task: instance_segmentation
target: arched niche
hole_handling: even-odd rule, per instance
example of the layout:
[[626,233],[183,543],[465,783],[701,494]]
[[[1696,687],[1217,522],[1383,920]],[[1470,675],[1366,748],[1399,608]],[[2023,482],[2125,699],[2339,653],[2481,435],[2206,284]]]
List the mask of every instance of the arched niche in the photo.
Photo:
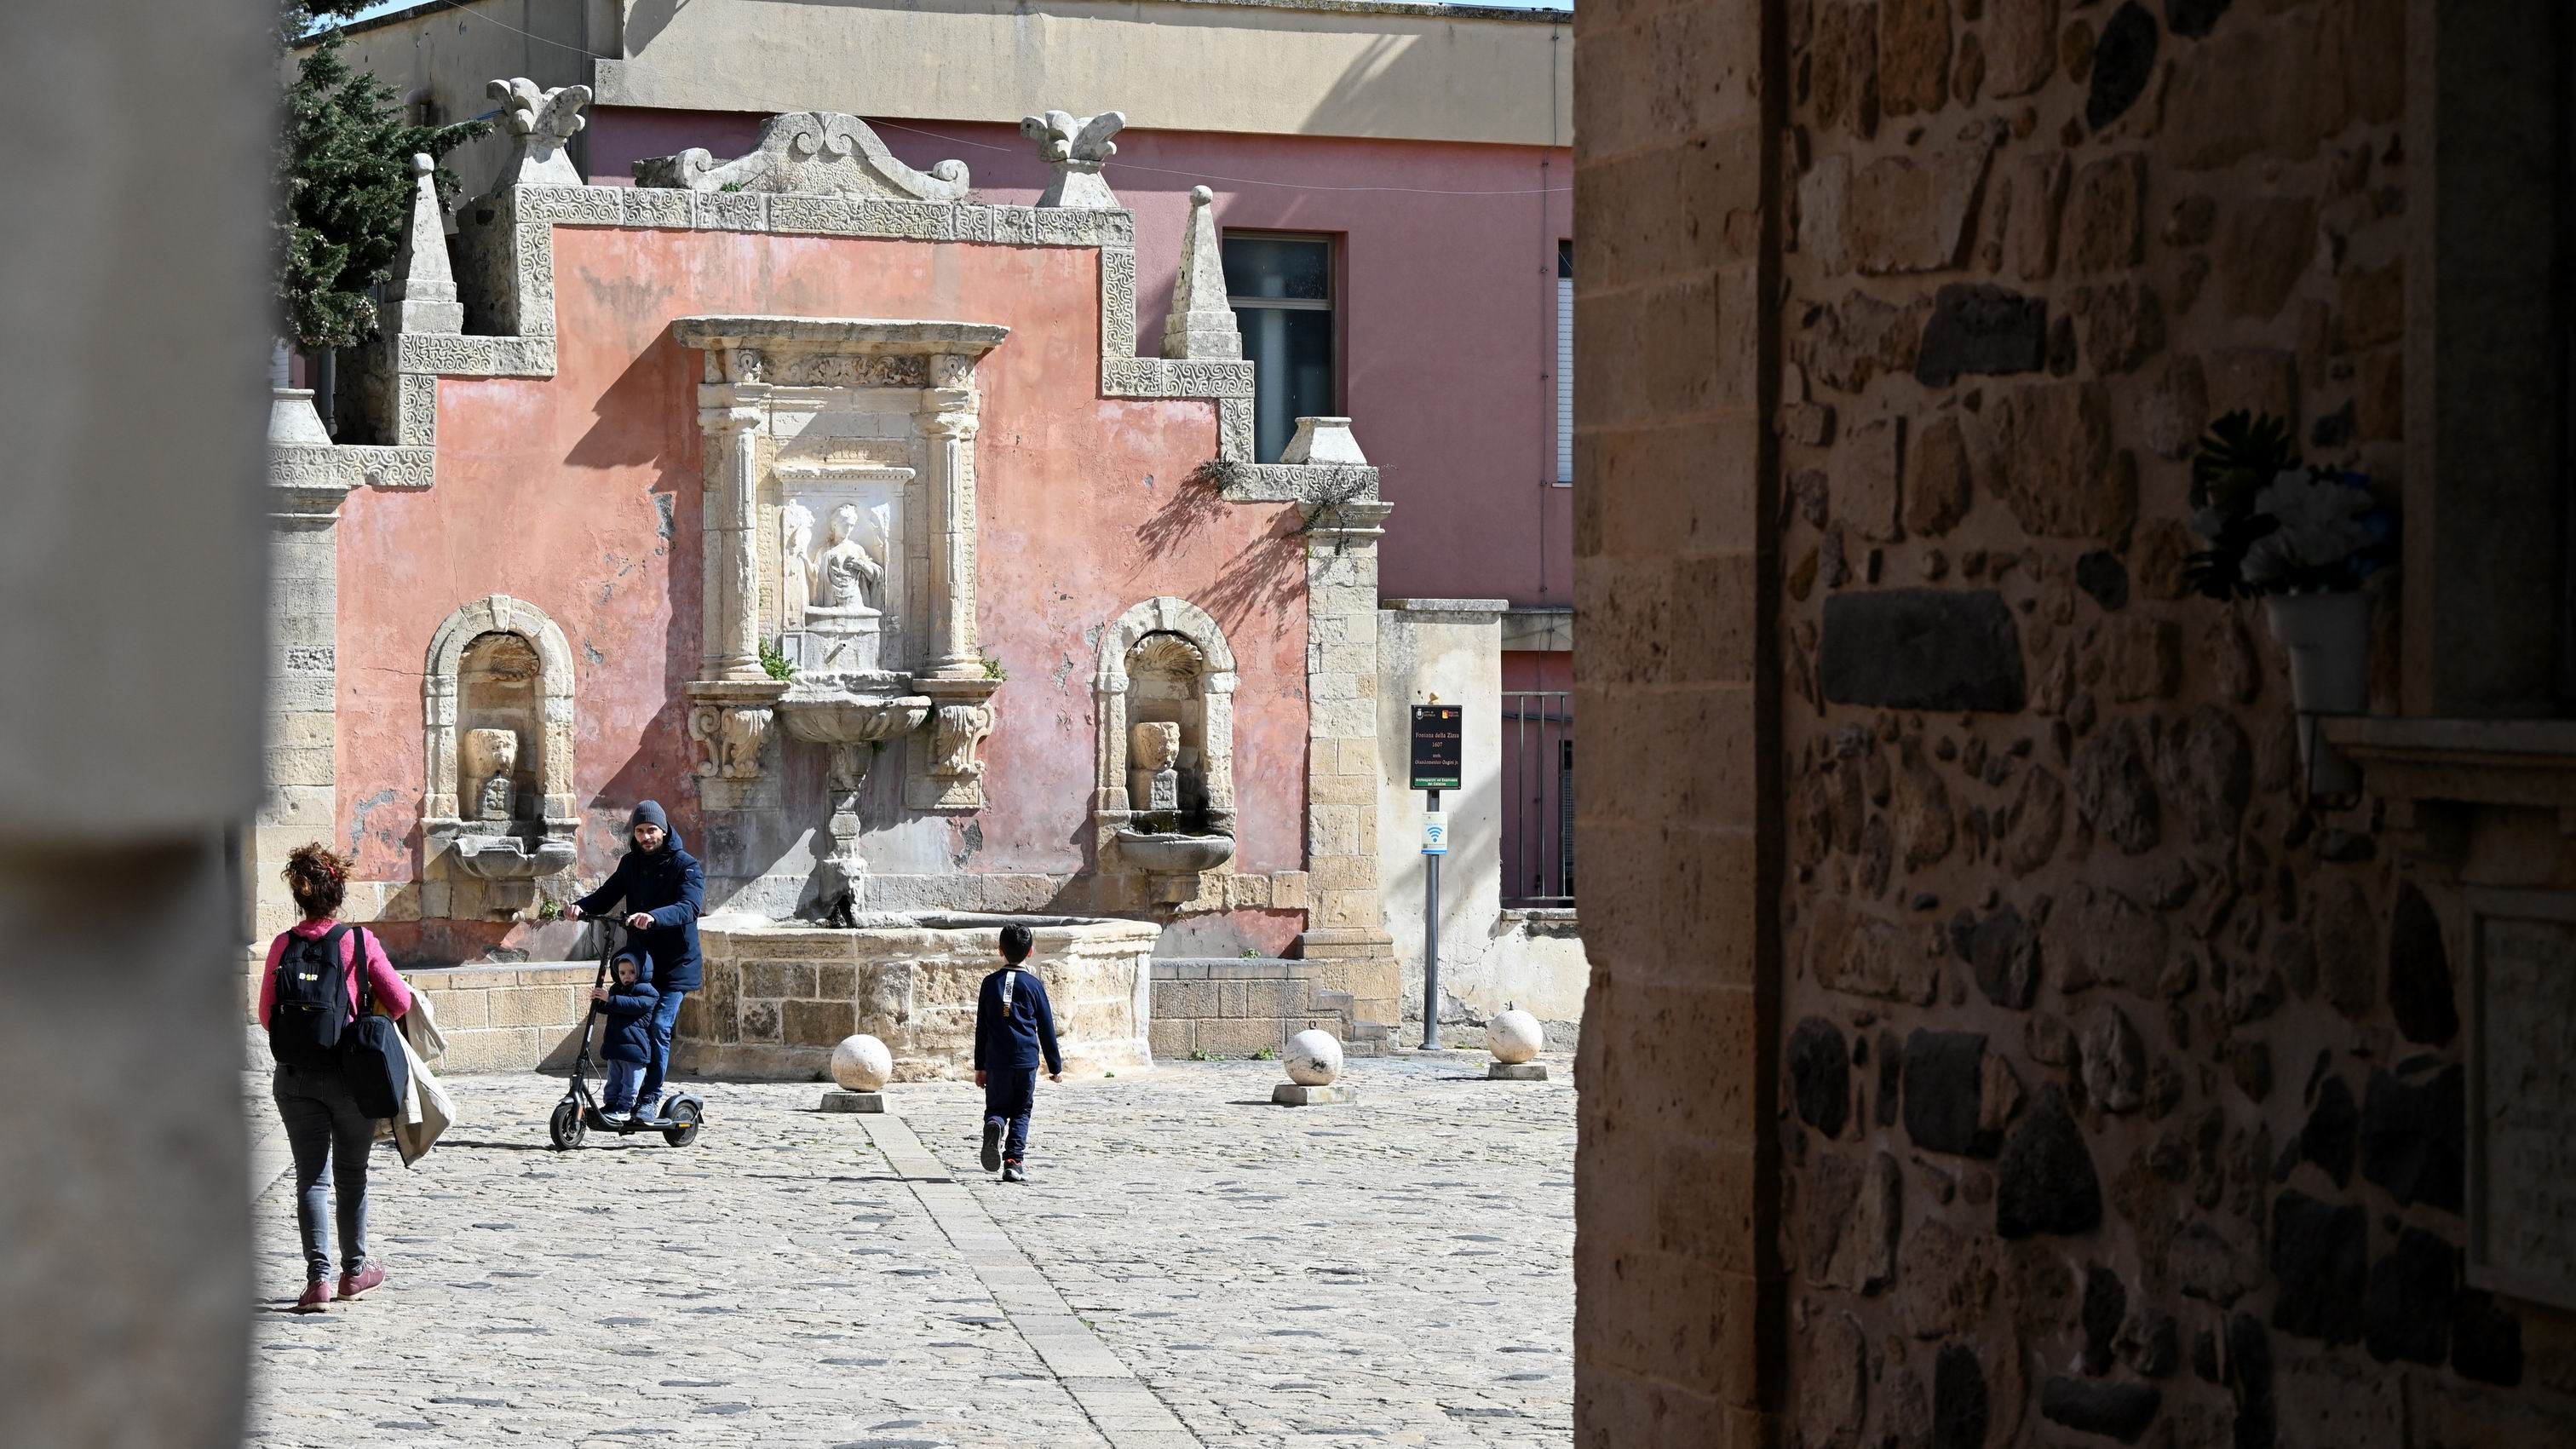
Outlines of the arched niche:
[[574,677],[570,647],[561,629],[536,606],[499,593],[469,603],[448,616],[433,636],[424,670],[425,783],[422,810],[424,837],[432,856],[452,853],[467,873],[487,879],[526,878],[567,868],[577,819],[573,777]]
[[1095,687],[1097,729],[1095,812],[1105,838],[1147,815],[1153,802],[1134,799],[1130,775],[1133,732],[1139,724],[1172,724],[1179,731],[1181,796],[1176,812],[1187,824],[1230,837],[1235,829],[1232,702],[1237,684],[1236,660],[1216,620],[1187,600],[1165,596],[1143,601],[1123,613],[1102,636]]

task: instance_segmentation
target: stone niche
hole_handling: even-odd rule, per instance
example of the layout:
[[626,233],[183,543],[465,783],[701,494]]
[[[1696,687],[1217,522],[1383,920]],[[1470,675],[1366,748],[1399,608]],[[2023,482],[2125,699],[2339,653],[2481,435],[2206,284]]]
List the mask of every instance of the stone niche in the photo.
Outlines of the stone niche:
[[512,915],[534,902],[536,880],[564,871],[572,864],[577,821],[572,778],[574,683],[569,645],[560,629],[533,604],[496,594],[459,608],[435,632],[424,674],[425,794],[421,810],[426,874],[433,892],[445,890],[447,906],[427,913],[456,918]]
[[1098,741],[1094,810],[1097,854],[1103,873],[1147,876],[1158,899],[1177,902],[1197,894],[1199,877],[1228,865],[1234,855],[1233,700],[1237,679],[1233,655],[1215,619],[1186,600],[1162,597],[1141,602],[1121,616],[1103,636],[1095,687]]
[[[772,728],[827,752],[825,813],[830,845],[793,904],[810,913],[839,917],[865,903],[860,799],[879,754],[927,727],[925,738],[903,752],[906,806],[918,810],[977,810],[984,804],[981,746],[993,727],[996,680],[985,665],[978,636],[974,445],[981,421],[974,369],[1008,329],[964,322],[709,316],[678,319],[672,335],[705,356],[699,397],[706,479],[706,651],[700,679],[688,685],[703,804],[738,818],[721,834],[773,855],[780,843],[763,834],[798,805],[785,799]],[[713,877],[748,877],[760,861],[710,861]]]

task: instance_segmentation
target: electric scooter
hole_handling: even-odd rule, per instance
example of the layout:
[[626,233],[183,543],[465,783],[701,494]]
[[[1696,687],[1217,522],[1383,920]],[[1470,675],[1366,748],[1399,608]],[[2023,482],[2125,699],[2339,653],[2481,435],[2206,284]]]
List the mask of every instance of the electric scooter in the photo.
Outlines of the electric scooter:
[[[566,1095],[553,1111],[549,1123],[550,1138],[557,1151],[580,1147],[590,1130],[625,1136],[640,1131],[659,1131],[670,1146],[688,1146],[696,1140],[703,1121],[703,1100],[689,1092],[667,1093],[656,1118],[645,1118],[640,1112],[614,1122],[605,1116],[587,1081],[593,1025],[605,1019],[605,1003],[594,999],[583,1023],[581,1039]],[[594,990],[608,982],[614,954],[611,931],[622,933],[622,928],[605,918],[597,923],[602,949]]]

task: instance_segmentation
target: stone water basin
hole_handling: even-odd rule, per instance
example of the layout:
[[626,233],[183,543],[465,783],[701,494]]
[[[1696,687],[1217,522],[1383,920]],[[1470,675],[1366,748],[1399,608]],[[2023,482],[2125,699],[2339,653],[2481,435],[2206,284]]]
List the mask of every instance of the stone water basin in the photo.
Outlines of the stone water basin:
[[1151,957],[1162,927],[1148,921],[1058,916],[927,912],[863,916],[854,930],[719,914],[701,921],[705,987],[685,1002],[674,1033],[674,1066],[687,1073],[769,1080],[823,1080],[834,1045],[853,1032],[878,1036],[894,1055],[894,1081],[971,1077],[976,996],[983,977],[1000,964],[996,940],[1000,927],[1017,922],[1033,930],[1034,948],[1028,965],[1046,982],[1069,1075],[1150,1068]]

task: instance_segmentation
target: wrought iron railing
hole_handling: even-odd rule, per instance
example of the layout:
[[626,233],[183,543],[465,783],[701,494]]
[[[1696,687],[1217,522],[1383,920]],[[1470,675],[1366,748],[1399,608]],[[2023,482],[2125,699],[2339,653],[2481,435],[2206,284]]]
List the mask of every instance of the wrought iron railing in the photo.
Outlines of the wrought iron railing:
[[1502,901],[1506,907],[1572,907],[1575,891],[1573,808],[1573,697],[1571,691],[1506,691],[1502,693],[1501,784],[1504,805],[1502,827]]

